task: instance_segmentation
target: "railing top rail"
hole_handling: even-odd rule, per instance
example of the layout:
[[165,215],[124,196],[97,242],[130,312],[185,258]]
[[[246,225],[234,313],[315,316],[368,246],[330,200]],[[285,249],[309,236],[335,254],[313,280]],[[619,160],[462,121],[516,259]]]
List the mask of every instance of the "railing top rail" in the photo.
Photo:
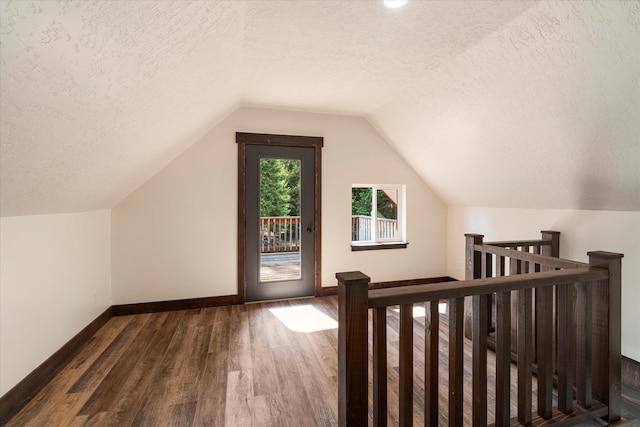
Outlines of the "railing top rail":
[[485,245],[489,245],[503,247],[508,247],[537,246],[543,246],[548,245],[548,246],[552,245],[552,240],[541,240],[524,240],[506,241],[484,242]]
[[603,280],[608,278],[608,272],[604,269],[585,267],[565,270],[540,272],[527,274],[452,282],[448,282],[387,289],[368,290],[368,308],[373,308],[440,300],[476,295],[492,294],[491,293],[559,285],[570,283],[597,280]]
[[541,255],[499,247],[488,244],[484,244],[480,245],[474,245],[474,250],[485,253],[488,253],[501,256],[506,256],[511,258],[535,263],[551,267],[566,269],[569,269],[586,267],[590,264],[571,260]]

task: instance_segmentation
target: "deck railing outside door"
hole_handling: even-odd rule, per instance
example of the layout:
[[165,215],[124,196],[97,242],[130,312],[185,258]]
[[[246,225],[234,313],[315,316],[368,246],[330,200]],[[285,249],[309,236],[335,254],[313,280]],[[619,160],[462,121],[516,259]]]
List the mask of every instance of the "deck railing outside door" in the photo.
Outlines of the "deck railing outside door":
[[284,216],[282,217],[261,217],[260,219],[261,253],[286,252],[299,252],[300,248],[300,238],[301,234],[300,223],[300,216]]

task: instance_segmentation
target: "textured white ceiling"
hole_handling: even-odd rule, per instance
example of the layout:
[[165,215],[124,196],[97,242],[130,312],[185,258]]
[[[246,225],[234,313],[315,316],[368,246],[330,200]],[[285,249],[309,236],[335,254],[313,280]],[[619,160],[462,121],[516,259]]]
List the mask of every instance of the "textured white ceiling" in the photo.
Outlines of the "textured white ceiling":
[[236,2],[95,1],[3,1],[0,5],[0,99],[1,149],[0,196],[2,215],[80,211],[112,207],[156,172],[224,116],[235,109],[241,92],[241,79],[244,5]]
[[0,204],[2,216],[111,208],[240,104],[362,115],[368,118],[433,189],[452,205],[640,210],[640,3],[635,1],[567,2],[481,1],[411,1],[404,9],[387,10],[377,1],[162,1],[0,1]]
[[386,135],[408,162],[450,205],[537,208],[568,208],[594,210],[640,210],[640,1],[570,2],[542,2],[526,11],[480,42],[400,88],[396,97],[368,119]]

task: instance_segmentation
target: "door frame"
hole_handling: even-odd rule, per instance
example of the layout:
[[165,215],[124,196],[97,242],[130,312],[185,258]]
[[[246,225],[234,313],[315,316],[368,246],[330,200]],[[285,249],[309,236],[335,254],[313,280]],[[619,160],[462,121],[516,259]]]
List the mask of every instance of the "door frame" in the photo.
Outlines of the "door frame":
[[321,150],[323,146],[323,137],[264,134],[236,132],[236,142],[238,146],[238,227],[237,233],[238,237],[238,281],[237,286],[239,299],[243,304],[245,300],[246,279],[245,274],[246,264],[245,253],[246,237],[245,233],[246,219],[246,145],[264,145],[314,148],[314,190],[315,194],[314,207],[314,231],[315,235],[314,248],[314,287],[316,296],[320,296],[322,292],[321,281]]

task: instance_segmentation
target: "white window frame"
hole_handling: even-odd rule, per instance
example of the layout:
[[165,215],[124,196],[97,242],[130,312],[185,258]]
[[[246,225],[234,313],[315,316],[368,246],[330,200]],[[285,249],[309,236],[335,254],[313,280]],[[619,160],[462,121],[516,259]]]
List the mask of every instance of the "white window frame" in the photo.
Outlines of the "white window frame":
[[[394,244],[399,243],[406,244],[406,185],[402,184],[352,184],[352,188],[372,188],[372,210],[371,214],[372,220],[371,240],[350,241],[352,246],[358,246]],[[382,239],[377,237],[377,231],[376,227],[377,221],[377,190],[396,190],[398,195],[397,208],[398,234],[395,238]]]

